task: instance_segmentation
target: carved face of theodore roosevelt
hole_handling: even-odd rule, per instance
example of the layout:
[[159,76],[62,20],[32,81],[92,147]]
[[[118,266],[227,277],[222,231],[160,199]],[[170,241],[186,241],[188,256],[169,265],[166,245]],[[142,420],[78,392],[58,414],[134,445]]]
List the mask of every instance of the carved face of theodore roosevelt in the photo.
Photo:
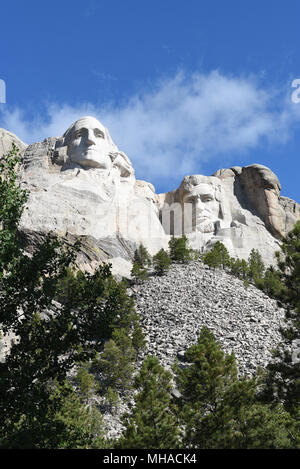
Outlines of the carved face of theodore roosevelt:
[[87,116],[78,120],[68,129],[64,135],[65,143],[67,147],[68,160],[85,168],[90,168],[111,169],[112,163],[109,152],[113,150],[112,143],[108,138],[108,135],[106,130],[98,120],[92,117]]
[[192,220],[185,220],[185,225],[189,227],[189,231],[197,230],[206,232],[214,230],[214,222],[221,218],[222,218],[222,211],[220,201],[221,189],[216,178],[199,175],[194,175],[185,177],[180,187],[181,197],[182,204],[192,204]]

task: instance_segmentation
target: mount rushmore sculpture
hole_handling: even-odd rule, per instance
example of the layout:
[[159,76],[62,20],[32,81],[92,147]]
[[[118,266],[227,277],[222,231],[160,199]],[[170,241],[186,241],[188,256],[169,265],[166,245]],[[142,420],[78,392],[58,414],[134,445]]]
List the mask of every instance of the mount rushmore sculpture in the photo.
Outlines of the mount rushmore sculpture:
[[28,209],[24,211],[20,225],[20,232],[28,248],[33,247],[48,231],[53,231],[71,245],[79,238],[82,244],[79,259],[80,267],[91,271],[101,262],[109,260],[113,267],[113,272],[128,276],[135,250],[141,242],[153,254],[163,247],[167,248],[170,235],[181,236],[184,232],[189,240],[190,246],[202,252],[210,248],[218,240],[225,244],[232,256],[247,258],[252,248],[259,249],[266,264],[274,263],[274,252],[279,249],[280,238],[288,232],[300,218],[300,205],[288,198],[280,196],[280,182],[274,173],[266,167],[258,164],[219,170],[211,176],[195,175],[185,176],[178,189],[162,194],[156,194],[153,184],[140,180],[136,180],[131,162],[125,153],[121,152],[113,142],[107,129],[94,117],[86,116],[74,122],[61,137],[51,137],[28,146],[10,132],[0,129],[0,158],[8,151],[13,143],[20,149],[21,161],[19,176],[22,186],[29,190]]

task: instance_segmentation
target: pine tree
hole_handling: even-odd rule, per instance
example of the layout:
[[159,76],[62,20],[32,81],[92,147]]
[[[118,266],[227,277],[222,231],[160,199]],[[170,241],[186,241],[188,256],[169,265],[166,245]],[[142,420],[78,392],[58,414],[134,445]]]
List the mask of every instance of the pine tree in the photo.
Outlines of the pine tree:
[[260,403],[242,406],[237,421],[236,430],[238,437],[236,440],[236,449],[294,449],[299,448],[299,430],[295,422],[281,404],[275,405],[264,405]]
[[65,275],[61,278],[58,284],[55,296],[55,300],[61,303],[66,303],[72,296],[74,291],[81,289],[84,283],[85,279],[84,274],[80,271],[76,271],[69,267],[67,267],[65,271]]
[[[105,437],[103,419],[101,414],[93,402],[88,406],[85,405],[85,396],[82,400],[73,390],[66,381],[66,384],[54,387],[49,399],[48,428],[46,432],[46,440],[41,448],[82,449],[105,448],[106,444]],[[58,407],[55,401],[61,399],[61,395],[64,396]],[[52,442],[47,436],[52,435]]]
[[230,262],[230,257],[227,249],[224,245],[224,244],[218,241],[214,244],[214,245],[212,249],[203,256],[203,262],[211,267],[216,268],[216,267],[223,268],[229,266]]
[[140,244],[138,248],[135,252],[134,258],[134,262],[137,262],[143,268],[147,268],[151,267],[152,262],[151,257],[148,251],[143,245],[144,244]]
[[101,388],[103,393],[106,394],[110,388],[116,391],[123,392],[131,388],[133,377],[134,367],[133,365],[136,355],[131,339],[128,335],[126,329],[122,328],[120,329],[115,329],[111,338],[104,346],[104,350],[99,356],[97,360],[94,360],[92,369],[99,375],[101,382]]
[[250,379],[238,377],[236,364],[234,355],[225,355],[216,341],[212,333],[204,327],[201,332],[196,345],[191,346],[185,354],[185,358],[191,365],[181,370],[178,365],[174,366],[176,380],[181,396],[178,400],[178,405],[180,410],[181,424],[185,431],[183,441],[186,448],[216,449],[235,448],[272,448],[295,447],[290,435],[291,421],[290,417],[280,406],[274,407],[258,403],[256,397],[258,386],[258,381],[255,377]]
[[247,261],[244,259],[237,259],[231,258],[229,264],[230,272],[235,276],[239,278],[244,280],[244,281],[248,279],[249,275],[249,267]]
[[192,250],[188,247],[188,241],[186,235],[181,236],[183,237],[176,238],[172,236],[169,242],[169,249],[171,261],[174,262],[187,263],[192,260],[193,260]]
[[169,269],[171,262],[171,260],[167,252],[163,249],[161,249],[158,253],[154,255],[153,260],[154,269],[158,276],[159,275],[164,275]]
[[267,379],[267,393],[270,399],[284,402],[285,408],[298,419],[300,414],[300,362],[299,358],[300,350],[300,222],[297,222],[294,227],[282,241],[281,247],[281,251],[276,253],[277,256],[280,278],[284,286],[280,295],[280,303],[284,305],[286,309],[286,318],[289,322],[281,331],[286,342],[274,352],[274,359],[268,366],[269,373]]
[[123,421],[125,428],[124,432],[116,446],[117,448],[152,449],[170,449],[177,448],[179,444],[178,441],[179,431],[175,416],[171,411],[171,376],[170,372],[164,370],[156,357],[148,356],[144,361],[141,369],[135,380],[135,387],[138,392],[135,397],[135,405],[131,413],[124,416]]
[[13,144],[12,150],[0,160],[0,275],[5,271],[9,269],[11,265],[15,263],[19,254],[19,246],[18,225],[22,215],[29,194],[27,190],[22,189],[18,183],[15,169],[19,163],[18,151],[17,147]]
[[249,256],[248,260],[249,270],[249,275],[250,279],[253,279],[254,283],[258,286],[262,287],[263,283],[263,281],[262,281],[265,268],[262,258],[262,257],[258,250],[254,249],[252,249]]
[[266,269],[263,280],[263,289],[266,294],[271,297],[280,300],[280,299],[284,293],[285,288],[283,283],[281,280],[280,272],[276,270],[273,266],[271,266]]
[[140,263],[136,261],[135,261],[131,270],[131,275],[134,279],[136,283],[141,283],[147,279],[148,277],[148,272],[147,268],[141,267]]
[[77,393],[81,401],[86,405],[88,405],[91,399],[96,393],[98,390],[99,386],[90,370],[91,366],[89,362],[85,362],[87,363],[80,364],[74,379],[75,385],[76,383]]
[[54,381],[48,383],[49,396],[47,400],[42,403],[44,410],[44,414],[42,422],[34,416],[29,422],[26,414],[22,415],[18,421],[10,422],[11,426],[9,432],[1,433],[0,440],[0,447],[6,449],[25,449],[29,448],[44,449],[74,449],[105,448],[104,429],[103,420],[101,415],[95,405],[92,405],[87,408],[82,402],[71,386],[68,380],[60,384]]
[[152,264],[152,260],[150,255],[147,249],[146,249],[141,243],[136,251],[135,250],[133,266],[131,271],[131,275],[135,280],[136,283],[140,283],[147,279],[148,275],[148,270],[151,266]]

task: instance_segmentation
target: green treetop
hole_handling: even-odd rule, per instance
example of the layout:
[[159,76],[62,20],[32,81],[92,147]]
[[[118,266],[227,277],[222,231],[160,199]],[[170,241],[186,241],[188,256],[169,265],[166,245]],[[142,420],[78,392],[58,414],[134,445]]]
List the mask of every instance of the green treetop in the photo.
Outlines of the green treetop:
[[262,258],[262,257],[259,251],[255,249],[252,249],[248,258],[249,272],[250,279],[254,279],[253,280],[256,284],[260,284],[264,283],[262,281],[265,268]]
[[143,245],[144,244],[140,244],[138,248],[135,252],[134,258],[134,262],[136,262],[143,268],[148,268],[151,266],[152,262],[151,257],[148,251]]
[[134,278],[137,283],[142,282],[148,277],[148,269],[151,267],[152,261],[151,257],[147,249],[141,244],[140,244],[134,255],[134,259],[133,266],[131,272],[132,277]]
[[217,241],[213,246],[213,248],[205,254],[204,254],[203,258],[203,262],[211,267],[216,268],[216,267],[223,268],[224,268],[229,265],[230,259],[230,257],[227,249],[224,245],[224,244],[219,241]]
[[178,447],[178,438],[179,432],[175,416],[171,411],[171,376],[170,372],[164,370],[156,357],[148,356],[144,361],[141,369],[135,380],[135,387],[138,392],[135,397],[135,406],[130,414],[124,416],[123,421],[125,428],[124,432],[117,445],[117,448],[152,449],[172,449]]
[[158,276],[159,275],[164,275],[169,269],[171,262],[171,260],[167,252],[163,249],[161,249],[158,253],[154,255],[153,260],[154,269]]
[[299,418],[300,412],[300,304],[300,222],[297,222],[293,228],[282,241],[281,250],[277,255],[280,279],[283,284],[279,297],[281,303],[286,307],[286,319],[290,322],[281,330],[286,342],[276,351],[274,359],[268,368],[269,372],[268,378],[269,392],[272,398],[284,402],[286,409]]
[[169,247],[170,257],[173,262],[177,262],[186,263],[192,260],[193,258],[192,254],[192,250],[188,247],[188,242],[187,238],[184,234],[182,237],[176,238],[172,236],[169,242]]
[[185,360],[191,364],[182,369],[175,365],[176,380],[181,396],[178,400],[181,424],[184,429],[183,444],[188,448],[214,449],[237,448],[275,448],[294,447],[289,432],[291,425],[291,420],[288,414],[279,406],[273,408],[267,405],[259,404],[256,399],[258,382],[256,378],[239,378],[234,355],[225,355],[211,332],[207,328],[203,327],[196,345],[190,346],[185,355]]

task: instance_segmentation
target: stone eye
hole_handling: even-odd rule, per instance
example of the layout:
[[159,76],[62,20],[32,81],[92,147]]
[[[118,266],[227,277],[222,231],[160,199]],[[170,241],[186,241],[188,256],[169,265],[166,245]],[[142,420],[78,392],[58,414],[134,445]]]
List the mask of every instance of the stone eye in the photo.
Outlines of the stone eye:
[[82,136],[82,134],[81,130],[77,130],[73,135],[73,140],[74,140]]
[[94,135],[99,138],[104,138],[104,134],[101,130],[97,129],[94,130]]
[[194,196],[189,196],[185,198],[185,203],[194,203],[196,199],[196,197]]

